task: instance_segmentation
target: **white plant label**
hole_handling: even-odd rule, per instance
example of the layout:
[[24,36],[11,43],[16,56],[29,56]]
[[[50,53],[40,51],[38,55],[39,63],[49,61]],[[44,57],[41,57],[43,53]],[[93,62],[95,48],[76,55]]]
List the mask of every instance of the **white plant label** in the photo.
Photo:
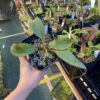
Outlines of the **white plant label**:
[[62,28],[64,26],[65,22],[63,19],[61,26]]
[[71,17],[72,20],[76,19],[75,18],[75,12],[73,10]]
[[[96,0],[90,0],[91,2],[91,8],[93,8],[95,4]],[[98,0],[98,1],[99,1],[100,0]]]
[[52,17],[51,10],[49,16],[50,17]]
[[97,58],[100,52],[100,50],[96,50],[95,52],[94,50],[94,56]]
[[45,24],[45,33],[43,34],[47,34],[48,32],[48,24]]

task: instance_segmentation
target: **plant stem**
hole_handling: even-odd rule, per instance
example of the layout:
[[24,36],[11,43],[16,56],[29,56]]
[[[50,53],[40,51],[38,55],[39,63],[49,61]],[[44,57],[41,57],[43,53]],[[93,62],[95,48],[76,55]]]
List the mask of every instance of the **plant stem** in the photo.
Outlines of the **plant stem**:
[[47,55],[47,51],[48,52],[46,48],[44,48],[44,53],[45,53],[44,57],[42,61],[42,65],[44,63]]

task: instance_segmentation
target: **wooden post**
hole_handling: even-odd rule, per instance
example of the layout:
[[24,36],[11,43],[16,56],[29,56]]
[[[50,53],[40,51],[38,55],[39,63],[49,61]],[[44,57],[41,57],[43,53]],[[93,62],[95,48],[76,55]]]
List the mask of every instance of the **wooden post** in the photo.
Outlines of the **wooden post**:
[[96,5],[99,9],[100,7],[100,0],[96,0]]
[[36,3],[38,7],[39,2],[40,1],[36,0]]
[[55,63],[57,67],[58,67],[66,81],[69,86],[77,99],[78,100],[83,100],[83,99],[79,92],[76,88],[75,86],[70,79],[67,74],[64,70],[61,64],[59,63],[61,62],[57,62]]

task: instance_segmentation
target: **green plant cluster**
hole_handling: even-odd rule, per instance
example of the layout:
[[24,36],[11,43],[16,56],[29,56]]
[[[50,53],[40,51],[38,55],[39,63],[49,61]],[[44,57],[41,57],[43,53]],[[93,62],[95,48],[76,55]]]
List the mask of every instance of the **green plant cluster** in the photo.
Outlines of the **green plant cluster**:
[[1,60],[1,51],[0,53],[0,100],[3,100],[4,97],[8,95],[6,94],[8,94],[10,90],[5,88],[4,89],[3,80],[3,64]]
[[54,97],[58,100],[70,100],[72,96],[72,92],[70,88],[67,84],[65,80],[64,79],[60,79],[54,87],[52,91],[51,92],[52,96]]
[[[69,35],[60,35],[55,39],[49,42],[49,44],[46,44],[44,38],[45,40],[44,36],[45,38],[44,32],[45,28],[44,30],[44,26],[41,20],[42,19],[39,19],[38,17],[36,18],[30,23],[30,27],[35,34],[40,38],[43,43],[42,46],[43,44],[43,48],[41,48],[45,51],[43,52],[50,52],[54,53],[60,58],[64,61],[78,68],[85,69],[86,71],[86,68],[84,64],[82,63],[81,62],[81,61],[74,56],[73,52],[70,51],[70,48],[74,48],[72,47],[73,45],[73,41],[71,41],[71,38],[70,40]],[[22,43],[20,44],[13,44],[11,47],[11,52],[16,56],[25,56],[31,54],[35,52],[35,50],[39,50],[37,49],[39,48],[30,44]],[[85,33],[86,33],[86,31],[82,32]],[[32,48],[34,49],[31,49]],[[33,51],[30,51],[31,50]]]

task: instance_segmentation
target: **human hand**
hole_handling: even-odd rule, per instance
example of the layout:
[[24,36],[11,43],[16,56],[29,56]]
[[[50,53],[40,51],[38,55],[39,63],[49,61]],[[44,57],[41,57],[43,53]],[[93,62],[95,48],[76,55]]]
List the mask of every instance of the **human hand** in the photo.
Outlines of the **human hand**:
[[28,61],[26,57],[21,57],[19,58],[20,62],[20,77],[18,85],[20,88],[20,86],[24,86],[31,89],[35,88],[38,84],[41,79],[47,72],[47,70],[40,71],[34,68]]
[[15,91],[14,89],[10,94],[11,95],[9,95],[3,100],[26,100],[27,97],[30,93],[38,84],[41,79],[47,72],[47,70],[41,71],[40,71],[36,69],[30,64],[26,58],[27,57],[21,57],[19,58],[20,62],[20,77],[19,82],[16,88],[15,87]]

